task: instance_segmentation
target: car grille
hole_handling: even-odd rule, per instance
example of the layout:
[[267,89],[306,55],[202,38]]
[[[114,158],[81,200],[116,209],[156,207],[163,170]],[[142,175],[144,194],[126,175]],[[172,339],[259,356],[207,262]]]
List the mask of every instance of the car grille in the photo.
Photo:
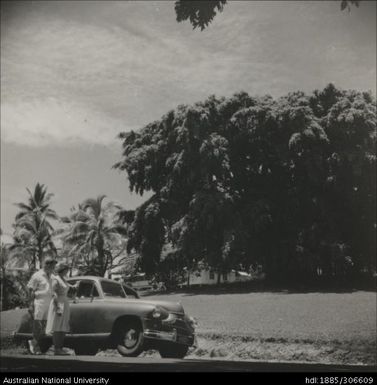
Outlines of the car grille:
[[179,335],[178,333],[177,338],[177,342],[180,343],[188,345],[191,345],[193,341],[193,336],[191,336]]
[[181,313],[173,313],[177,318],[173,325],[177,330],[179,334],[190,334],[193,332],[193,328],[191,326],[186,320],[185,315]]

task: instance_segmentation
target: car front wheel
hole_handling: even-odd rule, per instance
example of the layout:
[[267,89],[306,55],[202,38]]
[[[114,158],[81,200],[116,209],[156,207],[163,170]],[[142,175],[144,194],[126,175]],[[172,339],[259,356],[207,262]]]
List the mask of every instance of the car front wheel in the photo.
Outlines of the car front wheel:
[[181,359],[185,357],[188,351],[189,347],[184,345],[168,345],[159,348],[159,352],[162,358],[177,358]]
[[118,336],[117,349],[119,353],[123,356],[130,357],[135,357],[139,355],[143,351],[144,339],[143,332],[141,326],[137,322],[133,322],[124,325],[120,328]]

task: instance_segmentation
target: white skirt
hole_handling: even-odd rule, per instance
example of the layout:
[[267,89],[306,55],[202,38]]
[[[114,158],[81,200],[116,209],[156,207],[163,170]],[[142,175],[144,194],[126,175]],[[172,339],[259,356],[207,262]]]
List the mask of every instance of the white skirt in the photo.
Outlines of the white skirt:
[[53,332],[66,332],[66,333],[70,331],[70,327],[69,323],[70,319],[70,311],[68,299],[66,297],[62,298],[58,298],[58,308],[62,310],[62,314],[57,314],[57,308],[53,299],[50,303],[47,319],[46,332],[47,335],[52,335]]

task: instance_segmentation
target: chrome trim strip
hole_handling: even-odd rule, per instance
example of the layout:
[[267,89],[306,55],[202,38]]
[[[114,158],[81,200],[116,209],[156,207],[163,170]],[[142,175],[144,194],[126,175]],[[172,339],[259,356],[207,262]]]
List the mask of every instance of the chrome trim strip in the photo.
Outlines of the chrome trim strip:
[[13,338],[32,338],[32,334],[31,332],[29,333],[22,333],[14,332],[13,334]]
[[93,333],[77,334],[73,334],[67,333],[65,337],[66,338],[106,338],[110,336],[110,333]]
[[[168,332],[153,330],[146,329],[144,332],[144,337],[152,339],[169,341],[189,346],[195,345],[196,340],[196,336],[195,334],[191,335],[179,335],[175,329],[173,332]],[[180,341],[180,337],[184,339],[188,342],[182,342]]]
[[168,341],[176,342],[177,337],[177,333],[175,329],[173,332],[168,332],[153,330],[146,329],[143,334],[144,334],[144,337],[149,338],[156,339],[160,339]]
[[[66,338],[106,338],[110,336],[110,333],[95,333],[77,334],[73,334],[67,333],[65,337]],[[13,337],[16,338],[32,338],[32,333],[20,333],[14,332]],[[47,336],[45,337],[49,337],[51,336]]]

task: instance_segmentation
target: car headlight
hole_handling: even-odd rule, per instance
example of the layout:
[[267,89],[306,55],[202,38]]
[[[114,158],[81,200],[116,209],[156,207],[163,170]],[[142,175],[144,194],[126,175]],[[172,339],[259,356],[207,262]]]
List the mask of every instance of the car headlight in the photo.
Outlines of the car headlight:
[[155,307],[152,313],[152,317],[156,319],[157,319],[161,318],[163,313],[161,308],[160,307],[156,307],[156,309]]
[[171,313],[169,313],[168,317],[165,319],[161,321],[165,324],[174,324],[177,319],[177,316],[175,314]]

